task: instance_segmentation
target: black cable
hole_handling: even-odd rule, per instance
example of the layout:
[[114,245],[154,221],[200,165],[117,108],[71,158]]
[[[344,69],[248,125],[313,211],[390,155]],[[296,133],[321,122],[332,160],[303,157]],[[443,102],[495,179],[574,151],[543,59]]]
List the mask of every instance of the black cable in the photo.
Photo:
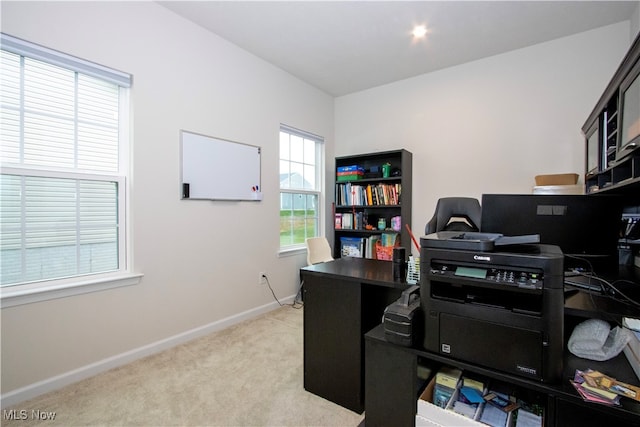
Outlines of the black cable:
[[[301,308],[304,304],[302,300],[302,294],[303,290],[304,280],[302,280],[299,287],[298,291],[295,298],[294,299],[294,308]],[[300,305],[300,307],[295,307],[295,303],[296,304]]]
[[620,279],[613,282],[609,282],[601,278],[597,279],[601,281],[614,291],[617,295],[623,298],[615,297],[619,302],[629,304],[640,308],[640,302],[638,302],[633,299],[625,294],[617,288],[614,284],[623,283],[628,283],[635,284],[635,282],[628,280],[624,280]]
[[619,283],[625,283],[636,284],[635,282],[628,280],[620,279],[613,282],[609,282],[603,278],[599,277],[593,272],[593,268],[589,260],[573,255],[567,255],[567,256],[575,259],[580,260],[588,264],[589,268],[589,273],[577,272],[581,276],[589,278],[589,284],[591,283],[591,279],[597,280],[606,286],[603,287],[603,294],[608,294],[604,288],[608,288],[614,291],[618,295],[622,296],[622,300],[619,298],[615,298],[621,302],[626,303],[640,307],[640,303],[625,294],[613,285]]
[[[565,254],[565,257],[572,258],[583,262],[587,264],[588,268],[588,274],[576,271],[576,273],[585,277],[589,278],[588,285],[591,285],[591,279],[595,277],[593,272],[594,270],[591,262],[587,259],[573,255]],[[592,292],[588,291],[587,293],[590,299],[593,306],[599,310],[598,306],[593,296]],[[601,288],[600,294],[605,294],[604,289],[600,284],[600,290]]]
[[[628,283],[635,284],[635,282],[620,279],[613,282],[610,282],[603,278],[598,276],[594,273],[593,268],[589,260],[578,256],[565,254],[565,256],[581,261],[587,264],[589,268],[587,272],[580,272],[574,270],[575,274],[588,278],[589,280],[588,284],[591,285],[591,279],[596,280],[601,283],[601,290],[600,294],[604,296],[610,296],[611,292],[607,292],[611,290],[615,293],[615,300],[623,304],[630,305],[637,307],[640,307],[640,303],[631,298],[619,290],[614,284],[621,283]],[[615,316],[610,316],[608,312],[600,311],[603,314],[613,322],[619,325],[621,324]],[[593,292],[587,291],[587,292],[594,307],[599,309],[598,305],[594,299]],[[569,280],[567,284],[571,284]]]
[[[276,301],[281,307],[287,305],[293,307],[291,308],[299,309],[303,307],[303,303],[296,301],[297,295],[296,296],[293,303],[289,304],[284,304],[280,302],[271,286],[268,278],[265,273],[261,276],[265,279],[268,286],[273,296]],[[300,286],[300,290],[301,289],[304,282],[302,282]],[[298,294],[301,293],[299,289]]]

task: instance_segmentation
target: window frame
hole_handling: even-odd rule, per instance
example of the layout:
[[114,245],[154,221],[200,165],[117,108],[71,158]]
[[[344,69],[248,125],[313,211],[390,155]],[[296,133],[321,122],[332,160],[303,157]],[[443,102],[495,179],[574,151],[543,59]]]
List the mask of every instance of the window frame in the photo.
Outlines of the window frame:
[[117,173],[109,172],[74,170],[9,163],[1,163],[1,174],[29,177],[40,177],[113,182],[117,183],[118,247],[118,269],[106,272],[84,273],[62,278],[45,279],[0,286],[0,304],[2,308],[75,295],[135,284],[140,281],[142,274],[132,272],[132,261],[130,224],[129,177],[131,173],[130,160],[130,110],[131,106],[130,99],[131,75],[53,50],[0,32],[0,40],[2,50],[21,56],[30,58],[116,84],[119,88],[118,94],[120,104],[118,122],[118,169]]
[[[281,123],[278,135],[283,132],[306,139],[315,141],[315,154],[316,158],[315,169],[315,179],[317,184],[315,190],[300,188],[284,188],[279,185],[279,212],[283,211],[281,203],[282,198],[282,194],[294,194],[313,195],[317,196],[317,235],[322,237],[325,233],[325,211],[324,207],[325,201],[325,185],[324,166],[325,162],[324,147],[324,138],[318,135],[289,126]],[[305,242],[288,245],[281,245],[279,239],[279,254],[284,255],[306,251],[306,244]],[[278,153],[278,162],[282,161],[280,150]]]

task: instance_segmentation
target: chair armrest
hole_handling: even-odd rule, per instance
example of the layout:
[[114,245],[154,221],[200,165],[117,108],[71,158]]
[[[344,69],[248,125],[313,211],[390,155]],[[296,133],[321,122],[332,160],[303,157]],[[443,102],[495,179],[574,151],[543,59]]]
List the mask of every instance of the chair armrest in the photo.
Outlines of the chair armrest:
[[427,223],[425,227],[425,235],[428,235],[436,232],[437,221],[437,217],[435,214]]

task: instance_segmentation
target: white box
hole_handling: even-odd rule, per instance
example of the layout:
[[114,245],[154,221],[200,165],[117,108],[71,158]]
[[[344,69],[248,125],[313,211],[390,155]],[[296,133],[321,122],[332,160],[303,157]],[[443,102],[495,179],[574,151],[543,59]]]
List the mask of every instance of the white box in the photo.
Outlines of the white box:
[[[466,426],[487,427],[486,425],[463,416],[456,413],[451,410],[441,408],[431,403],[433,396],[433,391],[435,383],[435,377],[430,382],[425,390],[421,395],[417,402],[416,426],[430,426],[434,425],[441,426]],[[452,401],[458,397],[456,392],[452,397]],[[448,408],[452,406],[451,400],[448,405]],[[429,424],[418,424],[425,421]]]
[[443,427],[439,424],[433,421],[431,421],[419,415],[416,415],[415,427]]
[[585,189],[583,185],[547,185],[543,186],[537,186],[533,187],[533,194],[541,194],[545,195],[556,194],[584,194]]

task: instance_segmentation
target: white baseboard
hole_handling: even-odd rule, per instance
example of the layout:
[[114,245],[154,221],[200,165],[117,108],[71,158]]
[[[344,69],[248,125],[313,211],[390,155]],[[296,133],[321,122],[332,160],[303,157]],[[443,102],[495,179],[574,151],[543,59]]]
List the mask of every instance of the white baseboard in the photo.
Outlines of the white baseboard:
[[[2,409],[9,407],[34,398],[45,393],[56,390],[65,386],[96,375],[111,369],[121,366],[192,340],[226,328],[233,325],[279,308],[278,302],[269,303],[237,314],[147,345],[113,356],[68,372],[26,386],[0,395]],[[294,301],[295,295],[293,295],[280,301],[284,304],[290,304]]]

